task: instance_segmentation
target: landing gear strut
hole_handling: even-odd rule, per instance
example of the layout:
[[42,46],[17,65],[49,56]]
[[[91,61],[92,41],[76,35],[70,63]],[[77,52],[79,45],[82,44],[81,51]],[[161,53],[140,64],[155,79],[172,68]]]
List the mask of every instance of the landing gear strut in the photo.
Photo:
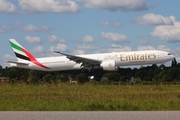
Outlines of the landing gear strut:
[[162,64],[158,67],[162,70],[166,67],[164,66],[166,65]]

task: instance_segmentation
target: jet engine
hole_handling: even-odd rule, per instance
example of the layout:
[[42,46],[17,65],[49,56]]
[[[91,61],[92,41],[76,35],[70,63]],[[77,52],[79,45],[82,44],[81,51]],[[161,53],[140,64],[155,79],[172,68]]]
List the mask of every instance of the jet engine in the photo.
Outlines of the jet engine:
[[102,70],[113,71],[117,71],[119,67],[117,65],[116,67],[116,62],[113,60],[106,60],[108,61],[103,61],[100,66],[104,69]]

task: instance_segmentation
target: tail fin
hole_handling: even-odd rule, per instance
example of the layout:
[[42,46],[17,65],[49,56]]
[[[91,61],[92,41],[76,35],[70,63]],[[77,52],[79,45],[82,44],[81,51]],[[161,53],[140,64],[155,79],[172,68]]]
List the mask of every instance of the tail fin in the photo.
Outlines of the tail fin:
[[10,44],[18,60],[18,61],[27,60],[25,61],[30,61],[34,59],[35,61],[35,57],[32,57],[34,56],[30,53],[23,47],[14,39],[9,39]]
[[[14,52],[17,58],[18,59],[18,62],[14,62],[15,63],[18,64],[22,63],[20,64],[25,64],[21,62],[20,63],[19,61],[23,61],[21,60],[31,62],[37,65],[38,66],[42,67],[43,68],[50,69],[48,67],[42,64],[38,61],[37,61],[35,57],[23,47],[14,39],[9,39],[10,45],[11,45]],[[10,62],[12,63],[14,63],[12,62]]]

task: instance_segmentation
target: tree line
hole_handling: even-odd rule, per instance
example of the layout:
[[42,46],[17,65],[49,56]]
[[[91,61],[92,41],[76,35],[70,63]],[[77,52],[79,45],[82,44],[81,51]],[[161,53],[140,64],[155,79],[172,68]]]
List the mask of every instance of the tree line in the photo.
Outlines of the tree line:
[[[174,59],[172,62],[170,67],[166,67],[161,65],[160,66],[156,65],[146,66],[148,67],[132,68],[121,68],[120,67],[118,71],[104,71],[101,69],[93,69],[89,74],[88,70],[81,71],[83,70],[63,71],[49,72],[32,70],[20,68],[11,67],[7,67],[3,68],[4,67],[0,66],[0,77],[9,77],[10,79],[9,83],[20,83],[33,84],[35,85],[47,83],[50,84],[55,83],[55,84],[60,82],[63,83],[68,83],[69,81],[69,77],[73,78],[77,80],[78,80],[79,84],[83,84],[86,82],[94,82],[100,84],[110,84],[115,83],[122,84],[126,84],[130,82],[134,84],[176,84],[180,83],[180,64]],[[132,79],[133,77],[133,81],[131,81]]]

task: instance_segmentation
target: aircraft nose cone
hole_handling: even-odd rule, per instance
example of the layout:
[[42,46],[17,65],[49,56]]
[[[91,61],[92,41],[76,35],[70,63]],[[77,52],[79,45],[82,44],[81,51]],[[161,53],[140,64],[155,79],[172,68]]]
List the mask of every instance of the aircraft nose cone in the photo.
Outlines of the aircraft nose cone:
[[168,53],[169,58],[174,59],[176,57],[170,53]]
[[172,60],[176,57],[173,55],[170,56],[171,60]]

